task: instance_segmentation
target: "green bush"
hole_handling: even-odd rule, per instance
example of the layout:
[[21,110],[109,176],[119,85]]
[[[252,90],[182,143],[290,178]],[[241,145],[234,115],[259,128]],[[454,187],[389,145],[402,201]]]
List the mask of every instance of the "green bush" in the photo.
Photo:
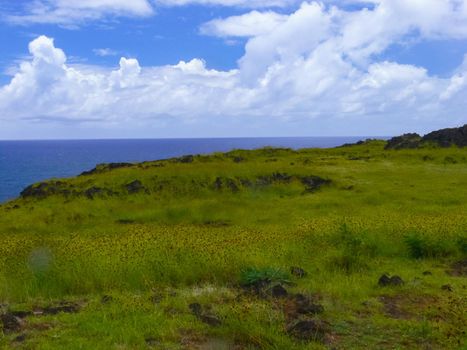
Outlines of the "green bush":
[[404,241],[408,248],[409,254],[413,259],[434,258],[444,257],[454,254],[453,250],[446,241],[436,240],[430,239],[427,237],[423,237],[418,234],[410,234],[405,237]]
[[281,269],[268,267],[262,268],[249,267],[241,271],[240,280],[240,284],[245,287],[256,286],[254,285],[263,284],[277,283],[284,284],[290,284],[289,274]]
[[467,236],[462,236],[457,239],[457,245],[460,251],[463,256],[467,256]]

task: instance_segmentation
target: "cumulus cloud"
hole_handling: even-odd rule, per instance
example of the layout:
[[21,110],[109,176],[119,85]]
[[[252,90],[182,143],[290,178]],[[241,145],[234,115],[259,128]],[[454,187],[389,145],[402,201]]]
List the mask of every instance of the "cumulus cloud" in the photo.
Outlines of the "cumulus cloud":
[[280,7],[285,7],[299,3],[302,0],[159,0],[157,3],[161,5],[170,6],[180,6],[194,4],[205,5],[228,6],[232,6],[250,8],[257,8]]
[[287,17],[286,15],[282,15],[271,11],[265,12],[252,11],[246,14],[238,16],[234,16],[223,19],[216,19],[208,22],[201,26],[200,30],[202,34],[223,37],[251,37],[269,33],[282,23],[286,21]]
[[98,48],[100,49],[95,49],[93,50],[94,54],[101,57],[116,56],[118,55],[118,52],[115,50],[108,48]]
[[[364,122],[375,132],[380,129],[379,124],[408,125],[424,119],[424,125],[436,125],[466,121],[467,64],[463,64],[451,77],[443,78],[432,76],[422,67],[377,60],[378,55],[391,45],[405,40],[409,36],[422,40],[444,37],[449,38],[467,38],[461,23],[467,19],[459,9],[466,4],[457,0],[414,0],[378,0],[373,8],[350,11],[316,2],[304,3],[294,12],[284,17],[267,31],[250,32],[246,30],[240,33],[249,35],[244,55],[239,61],[238,68],[230,71],[210,70],[201,58],[168,66],[142,67],[136,59],[122,58],[118,67],[112,70],[94,66],[77,66],[67,63],[65,53],[55,46],[52,39],[42,36],[30,43],[31,59],[23,62],[11,82],[0,89],[0,119],[52,118],[74,121],[91,120],[120,123],[130,120],[150,124],[159,119],[168,118],[192,123],[240,118],[251,123],[258,119],[314,125],[332,120],[334,125],[360,125]],[[245,16],[230,17],[229,33],[238,34]],[[433,8],[422,5],[432,1]],[[235,22],[241,23],[239,27],[231,24]]]
[[23,11],[19,14],[11,14],[6,17],[11,22],[17,24],[26,25],[32,23],[50,23],[68,26],[73,26],[87,21],[100,19],[106,16],[118,16],[135,17],[148,16],[153,14],[153,8],[148,0],[46,0],[38,0],[25,3]]

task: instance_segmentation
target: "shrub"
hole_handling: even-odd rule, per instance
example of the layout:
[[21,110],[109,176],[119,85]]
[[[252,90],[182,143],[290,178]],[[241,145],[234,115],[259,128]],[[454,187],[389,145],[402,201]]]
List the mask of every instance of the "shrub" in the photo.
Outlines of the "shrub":
[[449,247],[448,243],[440,240],[435,241],[417,234],[409,234],[404,239],[406,245],[407,245],[410,257],[415,259],[432,258],[445,257],[451,255],[454,251]]
[[462,236],[464,237],[459,237],[456,242],[458,247],[460,251],[463,256],[467,256],[467,236]]
[[256,286],[256,285],[265,284],[263,285],[276,283],[285,284],[290,284],[289,275],[288,273],[281,269],[268,267],[262,268],[249,267],[241,271],[240,280],[240,284],[245,287]]
[[367,242],[362,235],[358,235],[351,231],[345,223],[340,226],[337,238],[337,246],[341,247],[341,251],[338,255],[331,258],[330,265],[331,270],[335,270],[335,269],[343,271],[348,274],[362,271],[368,268],[366,261],[369,257],[375,255],[376,248]]

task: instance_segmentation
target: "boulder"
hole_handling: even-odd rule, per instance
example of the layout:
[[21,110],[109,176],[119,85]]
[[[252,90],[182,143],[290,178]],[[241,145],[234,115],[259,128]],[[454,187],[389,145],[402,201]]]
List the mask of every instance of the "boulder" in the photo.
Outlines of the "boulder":
[[409,133],[401,136],[394,137],[390,139],[387,143],[385,147],[386,150],[391,149],[412,149],[417,148],[419,147],[422,140],[422,138],[419,134],[413,133]]
[[326,334],[330,332],[329,326],[326,322],[319,320],[308,319],[310,320],[302,320],[293,323],[287,327],[287,332],[289,335],[301,340],[314,341],[324,341]]
[[137,180],[135,180],[125,185],[125,187],[129,194],[133,194],[141,192],[147,192],[147,190],[144,186],[141,181]]
[[294,276],[299,278],[303,278],[306,277],[307,273],[304,269],[301,268],[296,266],[292,266],[290,269],[290,273]]
[[431,132],[423,137],[423,142],[431,142],[436,144],[442,147],[452,147],[450,146],[467,147],[467,123],[463,126],[458,128],[449,128]]
[[5,313],[7,314],[0,315],[0,322],[2,326],[3,332],[3,333],[7,334],[11,333],[15,333],[19,332],[22,328],[24,324],[24,321],[19,317],[18,317],[11,313]]
[[404,284],[404,282],[401,277],[400,277],[396,275],[391,277],[386,274],[384,274],[379,278],[378,283],[378,285],[382,287],[393,286],[399,286]]

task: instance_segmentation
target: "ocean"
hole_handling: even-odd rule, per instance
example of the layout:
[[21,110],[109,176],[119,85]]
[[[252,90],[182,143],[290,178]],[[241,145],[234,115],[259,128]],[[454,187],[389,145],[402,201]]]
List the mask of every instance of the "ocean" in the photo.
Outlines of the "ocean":
[[235,149],[253,149],[268,146],[276,147],[301,148],[326,148],[359,141],[368,137],[291,137],[289,138],[222,138],[200,139],[155,139],[121,140],[77,140],[17,141],[0,141],[0,203],[15,198],[27,186],[33,183],[52,178],[58,178],[75,176],[86,170],[94,168],[96,164],[114,162],[136,162],[163,159],[190,154],[204,154],[218,151],[223,152]]

